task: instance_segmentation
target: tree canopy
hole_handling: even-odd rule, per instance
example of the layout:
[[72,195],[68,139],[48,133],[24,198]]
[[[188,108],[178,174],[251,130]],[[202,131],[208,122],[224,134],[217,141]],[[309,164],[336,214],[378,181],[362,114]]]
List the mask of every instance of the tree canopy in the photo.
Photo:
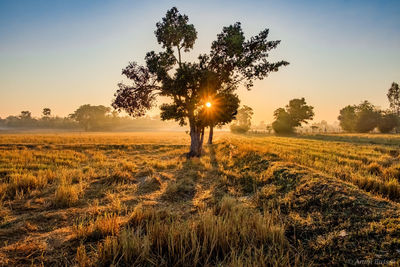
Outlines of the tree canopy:
[[84,127],[85,131],[93,130],[97,130],[103,128],[105,125],[106,119],[106,115],[110,112],[110,108],[101,105],[97,106],[93,106],[89,104],[86,104],[81,106],[69,117],[75,120],[83,127]]
[[274,131],[279,134],[283,134],[292,133],[295,127],[301,126],[302,123],[306,123],[314,117],[314,112],[312,106],[306,104],[305,98],[298,99],[294,99],[290,100],[288,105],[284,108],[278,108],[274,113],[275,120],[272,124]]
[[[176,120],[181,125],[190,124],[191,147],[188,157],[200,156],[202,144],[201,134],[206,126],[228,123],[234,118],[235,111],[238,107],[239,100],[234,92],[241,84],[249,89],[253,86],[253,80],[266,78],[269,73],[278,71],[280,67],[290,64],[285,61],[271,63],[267,60],[270,51],[276,48],[281,41],[268,41],[268,29],[263,30],[257,35],[246,40],[240,22],[223,28],[221,33],[217,35],[217,39],[211,44],[211,51],[207,54],[200,54],[196,62],[187,62],[182,59],[182,52],[189,52],[193,47],[197,38],[197,32],[186,15],[180,14],[177,8],[173,6],[166,14],[162,21],[157,23],[155,33],[158,42],[164,50],[157,53],[153,51],[147,53],[145,57],[146,66],[141,66],[132,61],[122,72],[132,83],[131,85],[120,83],[112,104],[119,111],[123,110],[133,116],[142,116],[153,107],[158,95],[170,98],[171,102],[162,104],[160,117],[164,120]],[[213,118],[210,118],[210,111],[206,105],[209,101],[214,103]]]
[[370,103],[370,102],[365,100],[358,105],[349,105],[340,110],[340,114],[338,119],[343,130],[350,132],[360,132],[362,133],[369,132],[376,128],[380,119],[380,113],[375,106]]

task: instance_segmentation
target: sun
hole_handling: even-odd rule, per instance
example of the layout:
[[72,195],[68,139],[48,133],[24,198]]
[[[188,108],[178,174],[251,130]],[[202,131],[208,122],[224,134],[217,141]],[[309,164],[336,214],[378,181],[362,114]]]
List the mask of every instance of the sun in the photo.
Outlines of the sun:
[[206,105],[207,108],[209,108],[213,105],[209,102],[207,102]]

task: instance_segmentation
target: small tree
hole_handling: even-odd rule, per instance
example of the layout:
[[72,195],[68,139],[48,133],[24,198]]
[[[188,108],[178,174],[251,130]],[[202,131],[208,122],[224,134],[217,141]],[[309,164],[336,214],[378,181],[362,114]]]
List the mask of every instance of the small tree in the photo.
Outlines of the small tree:
[[312,120],[314,114],[313,107],[306,104],[305,98],[301,98],[299,99],[294,99],[290,100],[288,105],[284,108],[278,108],[274,113],[275,120],[272,124],[274,131],[279,134],[284,134],[293,133],[295,127],[301,126],[302,123],[308,123],[308,120]]
[[45,118],[49,118],[51,115],[51,109],[49,108],[44,108],[42,112],[43,117]]
[[85,131],[94,130],[103,128],[106,124],[107,115],[110,111],[110,108],[101,105],[97,106],[91,106],[90,104],[86,104],[79,107],[74,113],[70,115],[70,119],[71,118],[77,121],[80,125],[84,127]]
[[251,126],[251,119],[254,113],[251,107],[244,105],[243,107],[239,109],[237,113],[235,122],[232,124],[230,128],[232,132],[237,133],[245,133],[250,130]]
[[356,114],[356,106],[352,105],[353,106],[349,105],[340,110],[340,114],[338,117],[339,123],[341,128],[345,131],[350,132],[354,132],[355,130],[355,122],[357,117]]
[[[210,121],[207,117],[207,102],[213,97],[221,94],[232,95],[237,88],[241,84],[250,89],[255,79],[263,79],[271,72],[277,71],[282,66],[289,65],[286,61],[271,63],[266,60],[270,51],[276,48],[281,41],[268,41],[268,28],[262,31],[257,35],[246,41],[240,23],[225,27],[212,44],[210,53],[198,56],[198,62],[188,63],[183,60],[182,52],[188,52],[192,49],[197,37],[197,32],[186,15],[181,15],[175,7],[167,11],[162,21],[156,24],[155,34],[164,51],[157,53],[153,51],[146,54],[146,66],[140,66],[136,63],[130,63],[121,73],[134,83],[130,86],[120,83],[112,106],[118,110],[123,110],[133,116],[144,116],[146,111],[153,107],[158,95],[168,97],[173,102],[161,105],[161,119],[166,120],[176,120],[181,126],[189,124],[191,143],[188,157],[200,156],[205,127],[210,126]],[[214,125],[233,119],[234,112],[223,116],[218,116],[223,121],[212,121]]]
[[19,117],[22,120],[27,121],[32,120],[31,112],[29,111],[21,111],[21,113]]
[[376,128],[378,124],[378,121],[380,116],[379,112],[375,107],[374,105],[367,101],[365,101],[358,105],[356,109],[357,119],[355,125],[355,129],[357,132],[364,133],[369,132]]
[[398,84],[394,82],[393,82],[391,86],[388,91],[387,95],[390,105],[390,107],[394,113],[398,116],[400,116],[400,88]]

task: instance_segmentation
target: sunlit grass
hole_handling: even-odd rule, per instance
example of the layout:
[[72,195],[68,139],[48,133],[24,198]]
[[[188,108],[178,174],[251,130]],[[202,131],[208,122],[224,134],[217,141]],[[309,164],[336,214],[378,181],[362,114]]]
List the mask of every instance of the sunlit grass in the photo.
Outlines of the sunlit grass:
[[[0,135],[0,265],[52,265],[107,266],[113,264],[122,266],[185,265],[196,266],[289,266],[343,264],[349,259],[370,259],[379,251],[384,259],[400,260],[395,250],[400,243],[398,228],[400,193],[400,161],[399,154],[400,138],[392,135],[326,135],[290,137],[233,135],[217,132],[214,145],[204,147],[204,155],[199,159],[188,160],[183,156],[188,149],[189,136],[183,133],[91,134],[52,134]],[[58,257],[60,249],[67,252],[62,260]]]

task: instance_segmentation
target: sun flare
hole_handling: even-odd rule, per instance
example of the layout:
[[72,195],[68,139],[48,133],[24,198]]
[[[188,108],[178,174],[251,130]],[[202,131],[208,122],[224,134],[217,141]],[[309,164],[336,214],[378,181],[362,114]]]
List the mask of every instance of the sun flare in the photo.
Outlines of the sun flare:
[[209,102],[207,102],[206,105],[207,108],[209,108],[213,105]]

